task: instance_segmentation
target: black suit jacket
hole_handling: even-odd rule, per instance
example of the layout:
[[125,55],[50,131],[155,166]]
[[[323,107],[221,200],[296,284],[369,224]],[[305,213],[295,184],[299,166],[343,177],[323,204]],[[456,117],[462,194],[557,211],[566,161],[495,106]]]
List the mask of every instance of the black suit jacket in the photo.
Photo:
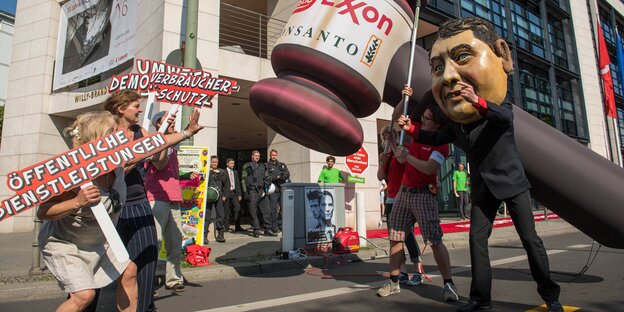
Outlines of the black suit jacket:
[[488,190],[499,200],[510,198],[523,192],[530,188],[530,184],[527,178],[517,150],[514,135],[512,103],[507,99],[501,106],[487,102],[487,111],[482,115],[483,119],[470,124],[462,124],[451,121],[443,128],[437,132],[421,131],[414,127],[410,131],[417,141],[429,145],[440,145],[453,142],[467,153],[471,168],[472,196],[475,202],[485,200]]
[[[237,170],[231,170],[233,171],[234,181],[235,182],[233,191],[236,197],[241,196],[243,196],[242,195],[239,176]],[[228,168],[224,169],[226,179],[225,180],[224,187],[223,196],[228,197],[231,195],[232,191],[229,190],[231,186],[229,177]]]

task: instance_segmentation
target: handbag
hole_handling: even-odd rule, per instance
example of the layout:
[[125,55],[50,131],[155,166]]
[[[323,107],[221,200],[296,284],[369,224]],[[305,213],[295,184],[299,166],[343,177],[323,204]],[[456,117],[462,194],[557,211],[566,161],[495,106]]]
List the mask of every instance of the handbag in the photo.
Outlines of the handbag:
[[208,261],[211,250],[211,248],[206,247],[195,244],[186,246],[186,250],[187,254],[185,260],[190,264],[194,266],[205,266],[212,264]]

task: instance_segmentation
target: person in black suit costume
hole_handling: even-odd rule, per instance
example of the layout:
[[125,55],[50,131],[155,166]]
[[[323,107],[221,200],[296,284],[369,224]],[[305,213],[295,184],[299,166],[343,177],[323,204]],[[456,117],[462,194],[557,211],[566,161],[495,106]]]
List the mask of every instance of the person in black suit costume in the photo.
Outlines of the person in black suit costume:
[[430,52],[430,61],[432,73],[432,95],[445,114],[453,121],[437,132],[419,131],[420,127],[411,122],[407,116],[401,116],[397,122],[400,127],[407,131],[419,142],[431,145],[438,145],[453,142],[465,151],[471,164],[473,189],[469,239],[470,247],[472,278],[469,303],[459,307],[457,311],[470,311],[491,309],[491,289],[492,277],[488,249],[488,240],[499,205],[505,201],[527,255],[532,275],[538,285],[537,291],[546,303],[549,311],[564,311],[558,300],[560,288],[550,277],[549,261],[542,241],[536,232],[530,205],[530,185],[519,157],[514,137],[512,102],[507,96],[507,76],[513,68],[510,50],[506,42],[500,39],[490,23],[479,18],[470,17],[446,21],[440,28],[437,38]]
[[226,217],[224,206],[225,204],[224,188],[228,178],[225,171],[222,169],[218,168],[219,159],[216,155],[210,156],[210,167],[208,171],[208,179],[207,183],[209,187],[215,188],[221,197],[216,198],[216,201],[212,202],[208,201],[206,204],[206,211],[204,216],[205,222],[204,240],[208,243],[208,226],[210,222],[213,208],[215,211],[216,219],[214,219],[214,226],[217,235],[215,237],[217,242],[225,243],[225,239],[224,232],[228,229],[229,225],[225,223]]
[[240,202],[242,199],[242,195],[239,177],[237,170],[234,169],[235,163],[234,159],[228,158],[226,161],[226,172],[227,178],[224,185],[223,190],[225,213],[225,218],[224,223],[226,227],[226,230],[229,230],[230,223],[230,219],[233,215],[233,220],[235,224],[235,228],[234,231],[246,231],[241,227],[240,220],[240,215],[241,209]]

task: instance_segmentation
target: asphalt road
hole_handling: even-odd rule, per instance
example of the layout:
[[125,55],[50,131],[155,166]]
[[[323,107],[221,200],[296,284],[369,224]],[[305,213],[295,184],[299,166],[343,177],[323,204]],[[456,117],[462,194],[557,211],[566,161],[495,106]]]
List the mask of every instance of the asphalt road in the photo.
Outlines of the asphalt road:
[[[388,271],[388,259],[351,263],[339,263],[340,258],[331,258],[323,268],[302,268],[297,270],[217,281],[209,281],[188,285],[185,292],[177,294],[161,288],[156,303],[159,311],[200,311],[204,312],[231,311],[343,311],[354,312],[377,311],[454,311],[458,303],[449,303],[442,301],[442,281],[437,272],[432,254],[427,250],[424,257],[424,268],[433,281],[415,287],[405,286],[399,294],[384,298],[375,296],[376,290],[388,279],[382,275]],[[550,255],[550,264],[553,277],[562,287],[561,301],[566,307],[566,311],[624,311],[624,250],[601,247],[597,253],[599,246],[581,232],[547,237],[543,239]],[[493,299],[494,311],[546,311],[538,306],[543,304],[536,291],[536,286],[530,275],[524,251],[519,242],[491,245],[490,252],[493,269]],[[453,277],[463,301],[467,300],[470,282],[469,254],[466,248],[450,249],[453,271]],[[48,300],[6,302],[0,303],[0,311],[52,311],[64,298]],[[112,311],[113,307],[102,302],[100,311]],[[576,274],[585,270],[581,276]]]

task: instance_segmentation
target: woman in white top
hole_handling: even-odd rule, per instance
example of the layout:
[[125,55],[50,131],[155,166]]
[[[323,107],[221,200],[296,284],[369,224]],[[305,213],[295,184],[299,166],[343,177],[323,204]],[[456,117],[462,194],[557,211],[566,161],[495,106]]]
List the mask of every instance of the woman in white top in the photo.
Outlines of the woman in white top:
[[[119,263],[113,254],[94,216],[90,207],[101,201],[115,223],[126,198],[126,189],[123,168],[119,167],[114,170],[95,179],[92,186],[79,190],[75,189],[62,194],[41,205],[38,211],[38,217],[44,221],[39,237],[40,247],[45,263],[58,282],[60,287],[70,294],[67,300],[60,305],[56,311],[83,311],[95,297],[95,290],[104,287],[117,279],[118,285],[116,296],[118,311],[135,311],[137,302],[136,264],[129,260],[124,263]],[[64,130],[72,136],[74,148],[115,131],[118,127],[111,113],[105,112],[91,112],[80,115],[71,127]]]

